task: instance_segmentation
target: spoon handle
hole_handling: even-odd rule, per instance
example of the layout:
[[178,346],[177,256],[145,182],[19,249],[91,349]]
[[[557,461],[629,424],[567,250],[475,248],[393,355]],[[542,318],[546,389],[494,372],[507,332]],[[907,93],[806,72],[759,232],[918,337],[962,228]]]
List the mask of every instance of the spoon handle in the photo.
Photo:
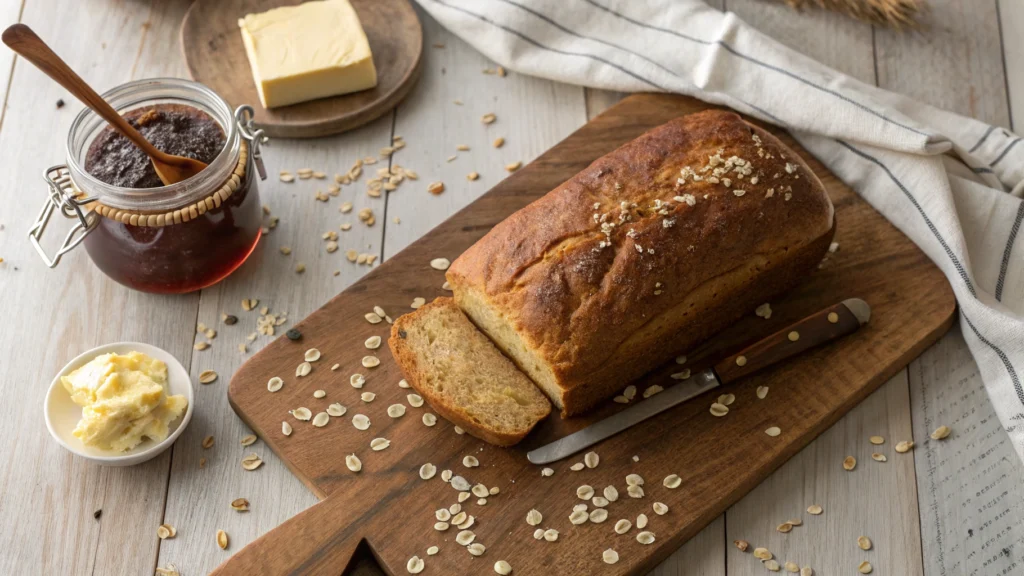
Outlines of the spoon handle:
[[80,77],[41,39],[28,26],[18,23],[7,28],[2,35],[2,42],[30,62],[66,89],[151,157],[164,159],[165,154],[157,149],[149,142]]

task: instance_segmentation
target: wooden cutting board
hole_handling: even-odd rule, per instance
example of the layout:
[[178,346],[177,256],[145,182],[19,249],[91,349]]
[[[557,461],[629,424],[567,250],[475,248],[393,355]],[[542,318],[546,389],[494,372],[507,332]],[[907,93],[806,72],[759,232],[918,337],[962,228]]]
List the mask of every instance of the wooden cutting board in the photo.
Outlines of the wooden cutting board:
[[[250,360],[233,377],[228,394],[234,409],[317,495],[326,499],[248,546],[219,568],[220,573],[339,574],[362,542],[390,574],[406,574],[406,561],[415,554],[426,560],[425,574],[490,574],[497,559],[509,561],[517,574],[645,574],[925,349],[950,327],[955,309],[953,293],[940,271],[905,237],[780,130],[767,127],[803,156],[823,181],[836,207],[838,251],[829,255],[820,268],[784,298],[771,302],[771,319],[749,316],[698,349],[685,351],[694,370],[823,307],[850,297],[864,298],[874,309],[870,323],[853,335],[679,406],[596,446],[600,466],[578,472],[568,470],[581,456],[554,464],[555,475],[546,478],[526,460],[525,452],[621,408],[612,402],[587,417],[563,421],[554,415],[517,448],[499,449],[458,433],[445,420],[427,428],[420,419],[429,407],[411,408],[397,421],[386,415],[388,405],[405,402],[408,391],[397,386],[402,377],[385,344],[374,353],[363,347],[368,336],[388,337],[388,324],[369,325],[363,316],[379,305],[392,317],[409,312],[414,297],[440,297],[444,274],[428,266],[433,257],[455,258],[498,222],[623,143],[672,118],[711,107],[706,103],[683,97],[644,94],[623,100],[365,277],[296,326],[305,336],[297,343],[281,337]],[[479,506],[475,496],[461,505],[477,519],[472,530],[487,552],[475,558],[454,541],[458,530],[434,531],[435,510],[456,504],[458,492],[439,478],[442,469],[501,491]],[[583,483],[598,489],[614,484],[622,497],[609,505],[606,523],[573,526],[568,519]],[[290,417],[287,410],[304,406],[317,413],[333,402],[341,402],[349,411],[320,429]],[[617,536],[612,527],[620,517],[635,521],[639,513],[647,514],[657,541],[645,547],[636,541],[637,528]],[[560,531],[558,542],[536,541],[524,517],[531,508],[543,513],[542,527]],[[731,391],[737,398],[726,418],[714,418],[708,410],[714,396]],[[323,354],[308,377],[294,376],[305,350],[316,346]],[[625,476],[638,473],[646,480],[644,499],[627,498]],[[640,388],[653,383],[671,385],[668,366],[644,378]],[[358,432],[350,422],[357,412],[371,417],[372,428]],[[363,460],[361,473],[348,471],[343,457],[353,452]],[[438,476],[424,482],[417,471],[427,461],[437,466]],[[269,394],[265,383],[274,375],[284,378],[284,389]],[[379,436],[391,440],[389,449],[371,452],[369,442]],[[681,488],[668,490],[661,481],[673,472],[682,478]],[[616,549],[621,560],[613,566],[603,564],[602,550]],[[381,358],[381,366],[366,370],[359,361],[369,353]],[[357,391],[348,382],[352,373],[366,374],[366,387]],[[670,512],[660,517],[652,512],[653,502],[667,503]],[[461,462],[470,453],[481,465],[468,470]],[[370,405],[359,401],[362,390],[378,395]],[[281,434],[282,420],[295,426],[290,438]],[[771,388],[765,400],[756,399],[756,387]],[[763,433],[771,425],[783,429],[777,438]],[[427,557],[426,548],[439,545],[440,554]],[[316,389],[328,391],[325,399],[312,398]]]

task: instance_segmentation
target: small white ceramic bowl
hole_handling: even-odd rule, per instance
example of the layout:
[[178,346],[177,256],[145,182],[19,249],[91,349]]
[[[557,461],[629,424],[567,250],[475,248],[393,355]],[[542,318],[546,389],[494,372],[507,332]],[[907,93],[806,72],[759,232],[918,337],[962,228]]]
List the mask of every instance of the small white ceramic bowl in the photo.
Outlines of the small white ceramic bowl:
[[[138,464],[152,459],[172,445],[188,424],[192,416],[194,400],[192,383],[188,372],[176,358],[166,351],[148,344],[128,342],[120,342],[101,346],[85,352],[72,360],[53,379],[44,402],[44,414],[47,427],[53,438],[66,449],[75,454],[98,464],[110,466],[126,466]],[[85,445],[72,434],[81,417],[81,407],[74,403],[59,379],[100,355],[108,353],[126,354],[132,351],[137,351],[166,363],[168,370],[167,395],[184,395],[188,401],[188,406],[183,416],[170,424],[168,437],[162,441],[156,442],[148,438],[133,449],[125,452],[114,452]]]

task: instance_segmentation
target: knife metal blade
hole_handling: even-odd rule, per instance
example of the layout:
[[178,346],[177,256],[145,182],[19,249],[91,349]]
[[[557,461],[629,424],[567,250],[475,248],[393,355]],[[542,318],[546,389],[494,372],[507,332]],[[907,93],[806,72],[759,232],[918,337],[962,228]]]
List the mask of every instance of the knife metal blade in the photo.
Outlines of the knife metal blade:
[[559,460],[588,447],[651,417],[720,385],[720,381],[712,369],[707,369],[659,393],[656,401],[642,401],[607,418],[528,453],[527,458],[532,464],[545,464]]

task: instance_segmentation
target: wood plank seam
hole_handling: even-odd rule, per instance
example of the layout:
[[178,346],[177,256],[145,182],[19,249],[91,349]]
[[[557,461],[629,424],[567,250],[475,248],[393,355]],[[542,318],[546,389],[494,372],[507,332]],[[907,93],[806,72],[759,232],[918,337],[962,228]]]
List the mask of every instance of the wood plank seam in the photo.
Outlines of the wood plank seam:
[[[12,60],[10,70],[8,71],[7,86],[2,101],[0,104],[0,131],[2,131],[6,114],[8,98],[10,94],[15,70],[19,58],[16,54]],[[21,0],[17,22],[21,22],[23,17],[25,4],[26,0]]]

